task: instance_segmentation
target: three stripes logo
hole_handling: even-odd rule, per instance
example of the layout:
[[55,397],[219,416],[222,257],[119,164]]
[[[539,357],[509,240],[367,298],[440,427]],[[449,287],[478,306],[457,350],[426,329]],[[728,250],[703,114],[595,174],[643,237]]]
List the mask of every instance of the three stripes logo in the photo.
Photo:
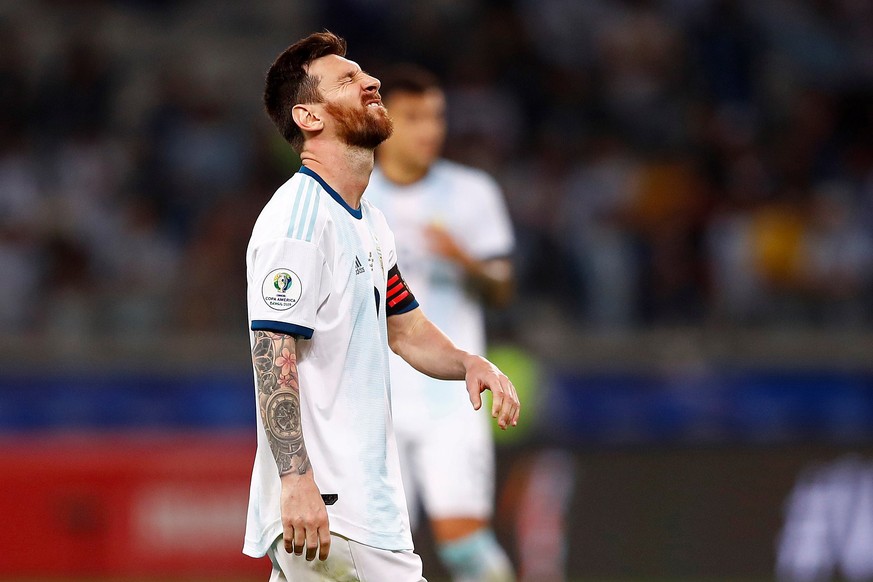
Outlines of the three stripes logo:
[[356,275],[364,274],[365,270],[363,266],[361,262],[357,256],[355,258],[355,271]]

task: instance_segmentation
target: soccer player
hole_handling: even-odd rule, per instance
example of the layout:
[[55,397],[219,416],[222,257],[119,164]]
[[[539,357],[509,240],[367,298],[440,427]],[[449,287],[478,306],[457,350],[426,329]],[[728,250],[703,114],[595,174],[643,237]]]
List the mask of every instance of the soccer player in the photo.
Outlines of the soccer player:
[[252,478],[244,552],[255,557],[270,555],[273,581],[344,580],[407,582],[421,580],[421,560],[413,551],[391,415],[388,346],[421,371],[445,379],[464,379],[472,407],[481,407],[481,392],[489,388],[493,394],[492,414],[502,429],[516,424],[519,410],[517,395],[509,379],[484,358],[459,349],[424,315],[398,267],[394,239],[382,214],[362,197],[374,165],[374,149],[391,134],[392,125],[379,95],[379,81],[345,58],[346,42],[329,32],[312,34],[282,52],[267,72],[264,100],[268,115],[302,159],[302,168],[274,194],[255,223],[247,254],[248,306],[257,409],[257,446]]
[[[394,122],[394,134],[376,150],[377,165],[364,197],[382,210],[397,235],[397,252],[406,279],[432,320],[459,346],[480,354],[485,348],[483,303],[501,306],[510,298],[514,277],[509,259],[515,240],[501,192],[495,181],[482,171],[440,159],[446,131],[446,99],[434,74],[412,65],[398,65],[384,73],[380,92]],[[429,517],[439,556],[456,581],[506,581],[514,578],[509,560],[495,538],[490,525],[494,492],[494,449],[487,417],[470,408],[461,389],[446,390],[446,384],[432,380],[392,354],[390,365],[394,416],[405,494],[414,526],[419,502]]]

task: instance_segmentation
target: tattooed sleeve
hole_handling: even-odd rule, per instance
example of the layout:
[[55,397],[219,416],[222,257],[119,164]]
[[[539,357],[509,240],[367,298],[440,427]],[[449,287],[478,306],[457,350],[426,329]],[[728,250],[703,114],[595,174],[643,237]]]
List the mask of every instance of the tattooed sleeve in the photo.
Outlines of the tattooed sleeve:
[[297,368],[295,339],[288,335],[264,331],[256,331],[252,356],[257,379],[258,406],[271,449],[281,476],[293,472],[302,475],[308,471],[310,464],[303,438],[301,418],[299,385]]

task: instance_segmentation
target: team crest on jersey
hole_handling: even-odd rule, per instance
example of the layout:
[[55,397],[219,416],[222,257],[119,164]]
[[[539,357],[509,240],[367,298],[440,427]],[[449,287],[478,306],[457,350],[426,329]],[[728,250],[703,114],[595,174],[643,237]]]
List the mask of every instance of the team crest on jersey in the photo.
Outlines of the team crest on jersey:
[[267,306],[275,310],[284,311],[293,307],[300,299],[302,292],[302,284],[300,278],[292,271],[288,269],[277,269],[270,272],[265,278],[262,285],[262,297]]

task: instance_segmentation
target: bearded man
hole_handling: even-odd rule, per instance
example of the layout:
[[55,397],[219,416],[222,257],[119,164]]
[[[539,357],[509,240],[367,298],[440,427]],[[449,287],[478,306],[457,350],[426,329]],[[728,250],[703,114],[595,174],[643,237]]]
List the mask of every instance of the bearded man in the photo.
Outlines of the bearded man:
[[[269,117],[302,159],[301,170],[277,190],[256,221],[247,252],[248,312],[258,414],[258,444],[253,471],[244,552],[254,557],[269,556],[272,563],[271,581],[333,580],[410,582],[423,580],[421,560],[413,550],[392,422],[388,347],[421,372],[445,380],[463,380],[473,408],[480,408],[482,391],[493,391],[492,416],[503,429],[516,425],[520,407],[514,386],[500,370],[480,356],[461,350],[426,317],[399,271],[393,235],[382,214],[362,197],[373,169],[375,148],[391,135],[392,124],[379,95],[380,82],[346,57],[346,42],[330,32],[312,34],[282,52],[267,73],[264,101]],[[278,293],[274,281],[279,272],[290,277],[286,293]]]

